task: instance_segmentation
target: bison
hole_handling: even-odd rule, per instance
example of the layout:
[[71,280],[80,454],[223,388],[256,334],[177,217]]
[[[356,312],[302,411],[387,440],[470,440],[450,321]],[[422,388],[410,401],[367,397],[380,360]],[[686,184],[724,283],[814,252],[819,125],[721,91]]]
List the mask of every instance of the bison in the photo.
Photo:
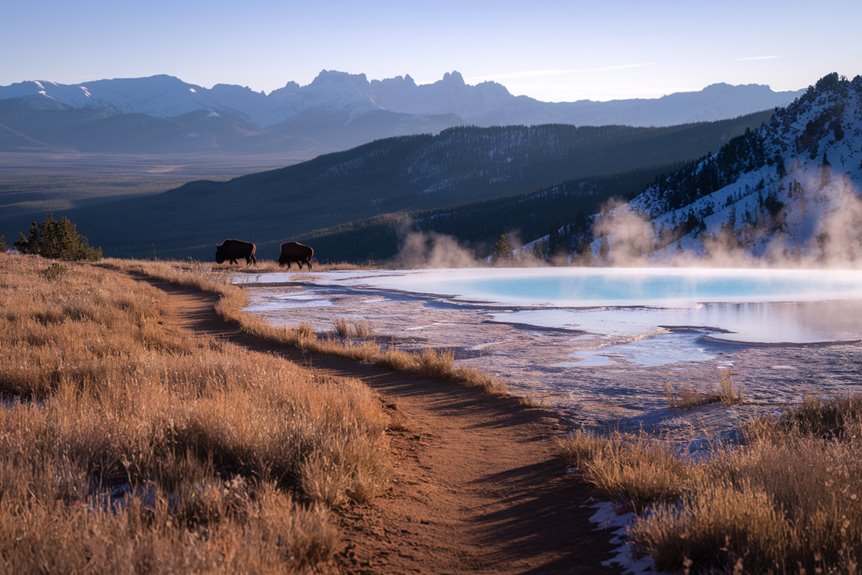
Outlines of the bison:
[[309,271],[312,267],[312,260],[314,253],[313,248],[296,242],[287,242],[280,245],[280,254],[278,258],[278,262],[280,266],[287,265],[289,270],[292,262],[296,262],[301,270],[303,263],[307,264]]
[[232,264],[236,264],[238,259],[244,258],[248,264],[256,263],[255,252],[256,254],[256,246],[254,243],[233,239],[227,239],[221,244],[217,245],[215,258],[216,262],[220,264],[227,260]]

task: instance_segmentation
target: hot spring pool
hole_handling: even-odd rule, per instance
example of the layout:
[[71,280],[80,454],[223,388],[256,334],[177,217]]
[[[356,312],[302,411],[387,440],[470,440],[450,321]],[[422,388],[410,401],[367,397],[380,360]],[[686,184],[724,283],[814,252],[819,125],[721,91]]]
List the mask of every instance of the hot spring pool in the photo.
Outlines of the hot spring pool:
[[[731,428],[739,414],[800,401],[805,395],[849,391],[861,382],[862,356],[862,271],[794,270],[578,268],[535,268],[237,274],[235,282],[249,285],[249,310],[278,325],[310,324],[319,331],[333,331],[334,319],[366,323],[375,333],[408,348],[437,347],[454,349],[458,363],[499,374],[515,391],[556,407],[575,423],[624,427],[654,426],[679,433],[695,419],[702,430]],[[666,386],[713,387],[720,370],[732,370],[734,381],[745,387],[746,405],[680,414],[668,409]]]
[[531,305],[562,307],[579,307],[648,306],[671,307],[713,302],[808,301],[830,299],[862,298],[862,272],[843,270],[792,270],[681,268],[542,268],[512,269],[495,269],[417,270],[403,273],[379,274],[349,280],[352,284],[438,295],[447,295],[456,299],[508,305]]
[[[473,269],[420,270],[399,272],[345,272],[299,275],[313,285],[371,290],[381,293],[423,295],[454,304],[484,308],[507,308],[493,314],[494,321],[516,323],[545,328],[569,329],[608,335],[643,335],[662,328],[702,329],[717,338],[750,343],[818,343],[862,339],[862,326],[856,313],[845,313],[862,301],[862,272],[847,270],[795,270],[684,268],[496,268]],[[260,276],[240,276],[238,280],[259,283],[277,283],[295,281],[299,274],[265,274]],[[299,299],[290,305],[300,305]]]

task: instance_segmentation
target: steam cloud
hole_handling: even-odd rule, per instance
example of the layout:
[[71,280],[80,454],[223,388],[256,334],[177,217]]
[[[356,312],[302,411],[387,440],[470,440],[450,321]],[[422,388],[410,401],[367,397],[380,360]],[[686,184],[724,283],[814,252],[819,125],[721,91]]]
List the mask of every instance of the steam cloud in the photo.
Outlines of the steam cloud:
[[831,208],[820,218],[809,254],[809,260],[812,254],[824,264],[831,266],[851,267],[862,262],[862,200],[849,179],[843,176],[839,177],[833,176],[828,184],[822,191]]
[[679,266],[744,267],[812,267],[857,268],[862,261],[862,199],[849,178],[842,174],[831,174],[825,180],[821,171],[812,171],[803,175],[795,174],[792,180],[800,183],[791,202],[787,202],[776,221],[720,229],[717,233],[704,233],[698,239],[700,250],[667,250],[656,253],[658,235],[651,222],[623,202],[611,201],[602,208],[594,226],[594,255],[602,263],[618,266],[670,265]]
[[597,257],[611,265],[647,265],[649,256],[653,254],[655,243],[655,232],[650,222],[632,209],[629,205],[618,200],[612,200],[603,206],[594,225],[594,236],[599,245]]
[[477,259],[471,251],[461,246],[455,238],[451,236],[432,232],[418,232],[413,230],[412,219],[405,214],[396,224],[396,232],[400,239],[401,246],[393,261],[394,266],[405,268],[441,268],[472,267],[480,266],[485,263]]
[[399,252],[395,259],[395,264],[400,267],[409,268],[444,268],[473,267],[485,264],[484,262],[477,260],[471,252],[459,245],[454,237],[436,233],[414,232],[405,235]]
[[[715,233],[702,233],[697,239],[698,250],[665,248],[657,251],[659,235],[650,221],[623,202],[613,200],[602,207],[593,227],[593,259],[595,263],[616,266],[646,266],[655,265],[733,267],[810,267],[853,268],[862,264],[862,199],[849,178],[842,174],[830,174],[827,178],[818,169],[802,174],[798,172],[783,180],[786,185],[791,180],[799,185],[776,219],[723,227]],[[402,247],[392,263],[405,268],[432,268],[488,266],[489,260],[479,257],[451,236],[430,232],[418,232],[412,229],[412,223],[407,216],[397,225]],[[551,264],[535,257],[531,251],[516,249],[512,260],[497,262],[504,265],[531,266]],[[512,235],[511,244],[517,247],[521,243]]]
[[522,241],[516,233],[506,234],[510,245],[513,249],[510,257],[506,257],[494,262],[491,256],[485,258],[479,257],[474,251],[460,244],[455,237],[434,232],[419,232],[412,229],[412,222],[407,215],[397,223],[396,230],[400,238],[401,248],[392,263],[397,267],[412,269],[419,268],[442,268],[481,267],[491,265],[527,267],[546,266],[547,262],[537,256],[530,250],[521,249]]

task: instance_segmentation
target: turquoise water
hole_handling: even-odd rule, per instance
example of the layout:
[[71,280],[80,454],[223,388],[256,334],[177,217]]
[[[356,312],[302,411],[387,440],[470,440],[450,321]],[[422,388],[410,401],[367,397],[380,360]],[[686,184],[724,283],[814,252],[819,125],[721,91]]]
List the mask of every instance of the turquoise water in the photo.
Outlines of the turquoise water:
[[365,278],[362,284],[393,289],[449,296],[461,300],[483,301],[487,303],[571,307],[616,306],[675,306],[714,302],[804,301],[862,298],[862,273],[855,271],[789,270],[661,269],[594,268],[544,268],[540,269],[448,270],[424,270],[397,276]]
[[[368,289],[397,298],[399,294],[414,294],[457,305],[496,309],[491,321],[560,329],[639,340],[661,338],[665,331],[694,328],[708,338],[754,343],[814,343],[861,340],[862,332],[862,272],[854,270],[796,270],[693,268],[487,268],[386,271],[333,272],[314,274],[267,274],[252,277],[259,283],[279,283],[301,278],[302,282],[339,289],[350,288]],[[287,300],[267,303],[276,307],[325,306],[327,300],[307,302],[287,296]]]

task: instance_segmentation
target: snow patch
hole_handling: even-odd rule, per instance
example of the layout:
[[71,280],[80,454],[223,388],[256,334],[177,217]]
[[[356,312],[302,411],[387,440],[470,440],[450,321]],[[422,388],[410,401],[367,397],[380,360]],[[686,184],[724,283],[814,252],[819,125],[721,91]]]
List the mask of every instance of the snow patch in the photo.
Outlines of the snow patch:
[[591,522],[597,525],[597,529],[611,531],[613,535],[609,541],[614,546],[615,557],[602,563],[607,566],[616,565],[620,567],[624,573],[633,575],[650,574],[656,575],[662,572],[656,570],[652,558],[647,555],[636,558],[634,549],[627,535],[628,530],[636,519],[636,514],[632,512],[621,515],[617,513],[615,505],[610,502],[598,502],[589,506],[597,511],[590,518]]
[[190,93],[197,93],[196,89],[192,87],[190,87],[189,90]]
[[79,86],[85,97],[89,98],[92,97],[92,96],[87,87],[85,86]]

